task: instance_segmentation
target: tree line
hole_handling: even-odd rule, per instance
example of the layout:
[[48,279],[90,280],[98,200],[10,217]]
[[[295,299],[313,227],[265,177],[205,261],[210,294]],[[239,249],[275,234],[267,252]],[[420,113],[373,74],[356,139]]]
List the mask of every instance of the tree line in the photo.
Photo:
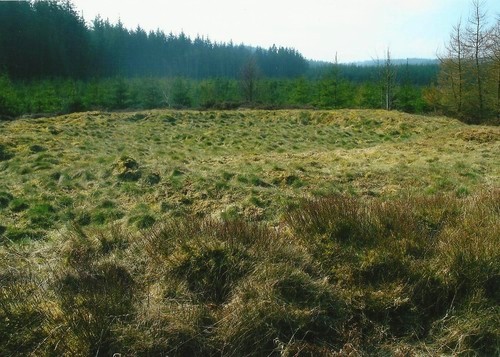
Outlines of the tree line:
[[[312,64],[294,49],[273,46],[268,49],[256,48],[231,43],[216,43],[200,36],[193,40],[184,34],[167,34],[159,30],[147,32],[140,27],[130,31],[119,21],[115,25],[97,16],[89,26],[79,15],[70,1],[0,2],[0,115],[11,116],[27,113],[71,112],[81,110],[167,107],[230,108],[239,106],[340,108],[353,106],[375,108],[384,107],[379,66],[365,66],[330,63]],[[437,65],[400,65],[393,68],[401,75],[395,77],[399,95],[394,95],[395,108],[419,113],[427,108],[421,99],[421,89],[436,79]]]
[[[330,73],[317,80],[311,80],[303,76],[295,78],[270,78],[260,77],[252,80],[251,87],[245,87],[243,79],[229,78],[210,78],[199,80],[179,77],[169,78],[142,77],[132,78],[117,77],[86,80],[64,79],[47,79],[28,82],[16,82],[9,79],[6,75],[0,76],[0,118],[13,118],[20,115],[34,113],[67,113],[92,110],[148,109],[159,108],[234,109],[242,106],[266,109],[295,108],[326,109],[351,108],[384,108],[386,101],[381,84],[376,82],[354,83]],[[394,88],[394,92],[391,98],[391,108],[412,113],[427,113],[430,108],[423,98],[424,87],[402,85]]]
[[242,66],[250,56],[255,57],[263,76],[275,78],[302,76],[308,68],[307,60],[295,49],[273,46],[269,49],[253,48],[240,44],[211,42],[208,38],[198,37],[193,40],[183,33],[177,35],[165,33],[159,30],[147,32],[138,26],[135,30],[129,30],[119,21],[115,25],[97,16],[89,27],[78,14],[70,1],[38,1],[0,2],[0,68],[7,72],[12,79],[28,79],[54,77],[75,78],[79,79],[100,77],[107,78],[115,76],[132,77],[168,77],[177,76],[198,79],[217,77],[237,77]]
[[295,49],[273,46],[267,49],[213,42],[205,37],[190,38],[183,33],[176,35],[159,30],[147,32],[140,27],[128,29],[119,21],[115,25],[97,16],[89,25],[79,15],[70,1],[36,1],[0,2],[0,117],[13,117],[28,113],[60,113],[98,109],[138,109],[167,107],[186,108],[234,108],[242,105],[267,108],[295,107],[314,108],[379,108],[400,110],[413,113],[442,112],[472,123],[478,123],[499,116],[500,97],[499,20],[490,28],[481,5],[473,0],[473,13],[466,24],[459,23],[453,30],[447,50],[436,63],[413,64],[392,60],[389,48],[384,58],[369,65],[330,63],[308,61]]

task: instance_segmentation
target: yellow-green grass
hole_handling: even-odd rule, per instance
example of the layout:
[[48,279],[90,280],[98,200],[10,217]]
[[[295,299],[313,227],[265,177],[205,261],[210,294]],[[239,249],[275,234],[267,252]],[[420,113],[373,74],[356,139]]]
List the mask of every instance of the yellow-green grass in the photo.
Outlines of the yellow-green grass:
[[[432,194],[442,192],[454,192],[458,195],[466,195],[484,187],[498,187],[500,180],[500,129],[495,127],[468,126],[449,118],[416,116],[395,112],[364,110],[316,111],[254,111],[248,110],[221,112],[175,111],[164,110],[127,113],[90,112],[50,118],[26,119],[0,123],[0,143],[4,158],[0,163],[0,192],[4,197],[0,216],[5,235],[15,240],[41,237],[72,222],[82,225],[101,225],[117,221],[139,228],[145,228],[166,217],[186,214],[278,222],[282,214],[304,197],[331,195],[337,193],[365,196],[395,197],[411,193]],[[134,168],[126,168],[127,159]]]
[[449,118],[416,116],[394,112],[353,110],[331,111],[241,111],[220,112],[160,111],[125,113],[89,113],[0,123],[0,355],[155,355],[280,356],[447,355],[497,355],[500,350],[499,304],[500,250],[500,128],[468,126]]

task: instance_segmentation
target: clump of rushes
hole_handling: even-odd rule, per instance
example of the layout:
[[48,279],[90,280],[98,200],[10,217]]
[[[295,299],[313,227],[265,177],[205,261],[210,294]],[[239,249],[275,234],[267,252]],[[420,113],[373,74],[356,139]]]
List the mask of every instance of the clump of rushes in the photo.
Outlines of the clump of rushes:
[[4,161],[9,160],[14,157],[14,154],[9,151],[6,145],[0,144],[0,161]]
[[47,203],[43,203],[32,206],[26,213],[26,217],[27,216],[32,226],[46,229],[52,227],[55,222],[58,218],[55,208],[51,205]]
[[26,200],[25,200],[21,198],[15,198],[11,201],[10,202],[9,207],[12,212],[20,212],[25,210],[29,208],[29,205]]
[[[0,248],[0,319],[0,354],[63,354],[110,355],[114,354],[183,356],[188,355],[279,355],[286,356],[305,355],[332,356],[345,354],[358,355],[439,354],[498,355],[500,336],[499,326],[500,226],[500,191],[494,189],[460,198],[453,193],[431,197],[381,198],[363,199],[340,195],[322,199],[306,200],[288,212],[281,223],[274,227],[235,219],[228,221],[194,217],[181,217],[159,220],[149,229],[133,233],[124,225],[83,229],[77,226],[50,242],[50,249],[30,251],[16,244],[7,244]],[[114,207],[112,200],[102,202],[101,206]]]
[[135,224],[137,228],[142,229],[146,229],[151,227],[155,224],[156,220],[156,218],[151,215],[147,214],[136,216],[130,218],[129,222]]
[[161,177],[159,173],[154,172],[149,174],[145,177],[145,182],[151,186],[156,185],[161,182]]
[[40,145],[36,144],[32,145],[31,144],[30,148],[29,148],[32,153],[37,153],[42,152],[47,150],[46,148]]
[[8,192],[2,191],[0,193],[0,209],[8,207],[10,202],[14,199],[13,195]]

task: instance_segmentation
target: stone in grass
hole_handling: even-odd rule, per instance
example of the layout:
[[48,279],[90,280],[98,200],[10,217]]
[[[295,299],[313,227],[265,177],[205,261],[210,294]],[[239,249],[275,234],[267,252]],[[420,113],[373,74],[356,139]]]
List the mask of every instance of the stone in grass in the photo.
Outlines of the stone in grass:
[[119,180],[124,181],[137,181],[142,177],[142,172],[137,161],[131,157],[123,156],[115,163],[113,172]]

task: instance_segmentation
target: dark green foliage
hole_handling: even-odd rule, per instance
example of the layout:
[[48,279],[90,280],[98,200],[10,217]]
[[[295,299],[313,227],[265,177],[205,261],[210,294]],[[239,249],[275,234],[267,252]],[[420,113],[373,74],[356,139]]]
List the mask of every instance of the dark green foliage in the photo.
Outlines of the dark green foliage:
[[9,36],[3,36],[0,45],[0,68],[5,68],[12,77],[19,78],[34,78],[44,76],[81,76],[85,74],[89,58],[89,50],[88,32],[83,19],[79,17],[70,2],[49,1],[21,2],[1,2],[0,7],[0,34],[9,34]]
[[174,169],[172,173],[172,177],[176,177],[184,175],[184,172],[182,170],[175,168],[177,169]]
[[142,120],[146,118],[146,116],[145,114],[137,113],[131,116],[132,117],[127,118],[128,121],[133,122],[137,122]]
[[[211,77],[237,77],[242,64],[252,55],[253,50],[245,46],[236,46],[232,43],[213,43],[207,39],[197,37],[194,41],[182,33],[176,36],[159,31],[146,32],[138,26],[135,30],[127,30],[120,21],[116,25],[97,17],[89,28],[78,14],[71,3],[51,0],[30,2],[0,2],[0,34],[11,34],[0,41],[0,68],[5,68],[11,77],[27,79],[54,76],[78,78],[95,76],[100,77],[110,77],[121,75],[132,77],[167,77],[179,76],[199,79]],[[303,74],[307,69],[307,62],[300,53],[293,49],[274,46],[267,50],[257,48],[254,55],[266,75],[274,77],[292,77]],[[162,101],[161,93],[156,85],[148,85],[141,100],[144,108],[156,106]],[[67,110],[80,108],[81,102],[77,96],[66,104]],[[119,108],[121,100],[116,103]]]
[[8,207],[10,202],[14,199],[13,195],[7,192],[1,191],[0,192],[0,209]]
[[189,95],[189,88],[184,80],[178,78],[173,82],[171,90],[171,103],[168,104],[178,108],[186,108],[191,106],[191,99]]
[[86,212],[79,212],[74,219],[75,223],[81,226],[85,226],[90,224],[92,220],[92,217],[90,213]]
[[113,201],[109,200],[105,200],[98,206],[101,208],[114,208],[116,207],[116,203]]
[[18,95],[14,87],[8,77],[4,74],[0,72],[0,121],[4,119],[8,119],[16,116],[21,113],[22,109],[20,99],[19,101]]
[[260,178],[256,176],[251,176],[249,180],[250,183],[255,186],[264,187],[266,188],[271,186],[270,184],[264,181]]
[[96,209],[91,214],[86,213],[78,217],[77,223],[84,225],[88,224],[88,218],[90,214],[91,220],[90,221],[95,224],[100,225],[113,222],[124,217],[125,214],[120,210],[116,209]]
[[40,240],[44,238],[46,233],[42,230],[33,229],[27,228],[26,229],[14,227],[8,227],[4,233],[4,237],[11,241],[16,242],[28,242],[33,241]]
[[160,108],[165,106],[165,95],[161,88],[160,89],[160,85],[156,80],[151,79],[144,82],[140,93],[140,97],[141,107],[145,109]]
[[11,153],[5,145],[0,144],[0,161],[5,161],[10,159],[15,156],[13,155],[15,154]]
[[40,145],[34,144],[36,145],[31,145],[30,147],[30,151],[33,153],[37,153],[42,152],[47,150],[47,149]]
[[111,109],[125,109],[128,105],[128,86],[126,82],[120,77],[116,79],[110,94],[110,103]]
[[[171,79],[134,79],[123,77],[110,79],[95,79],[91,81],[82,81],[70,79],[47,80],[28,82],[18,82],[12,85],[12,90],[18,99],[17,104],[17,114],[33,113],[33,117],[53,115],[57,113],[67,113],[85,110],[106,109],[144,109],[161,108],[167,106],[182,108],[211,108],[225,110],[238,108],[246,100],[238,79],[192,80],[178,77]],[[369,80],[359,84],[340,79],[340,84],[336,86],[328,79],[311,79],[304,77],[299,79],[255,78],[255,91],[253,101],[254,106],[281,108],[292,107],[315,108],[381,108],[380,88]],[[408,87],[395,88],[395,109],[413,112],[424,112],[428,110],[422,98],[422,87]],[[135,121],[142,119],[135,115],[128,120]],[[168,118],[165,122],[172,125],[176,122]],[[53,128],[54,135],[60,134]]]
[[[379,69],[376,65],[368,66],[330,64],[310,66],[300,53],[293,49],[273,46],[267,50],[221,43],[213,43],[203,37],[192,40],[183,33],[176,36],[159,31],[147,33],[139,27],[134,30],[127,30],[120,21],[115,25],[98,17],[88,28],[70,3],[51,1],[33,2],[0,2],[0,32],[17,35],[0,37],[0,68],[5,74],[0,75],[0,117],[9,118],[26,113],[68,113],[96,109],[148,109],[164,107],[234,109],[244,103],[259,107],[378,108],[382,106],[382,94],[378,81]],[[395,85],[394,92],[396,109],[412,112],[422,112],[428,110],[422,99],[421,88],[435,81],[438,65],[399,65],[396,71],[405,73]],[[242,81],[242,68],[253,68],[248,77]],[[167,81],[158,78],[175,78]]]
[[146,215],[137,216],[130,219],[130,223],[131,222],[135,223],[136,227],[140,229],[144,229],[151,228],[156,222],[156,221],[155,217],[146,214]]
[[32,207],[26,212],[26,216],[29,218],[30,222],[33,227],[37,227],[45,229],[51,228],[58,219],[58,217],[55,209],[52,205],[45,203],[39,204]]
[[161,176],[157,173],[151,173],[146,176],[145,181],[148,184],[153,186],[154,185],[158,184],[161,180]]
[[20,212],[25,210],[29,208],[29,204],[23,199],[19,198],[16,198],[11,201],[10,200],[9,208],[14,212]]
[[70,113],[81,112],[85,111],[86,109],[85,105],[80,97],[74,97],[70,98],[65,102],[63,104],[62,112],[66,113]]
[[290,175],[286,177],[285,180],[286,185],[293,185],[300,181],[300,178],[294,175]]

